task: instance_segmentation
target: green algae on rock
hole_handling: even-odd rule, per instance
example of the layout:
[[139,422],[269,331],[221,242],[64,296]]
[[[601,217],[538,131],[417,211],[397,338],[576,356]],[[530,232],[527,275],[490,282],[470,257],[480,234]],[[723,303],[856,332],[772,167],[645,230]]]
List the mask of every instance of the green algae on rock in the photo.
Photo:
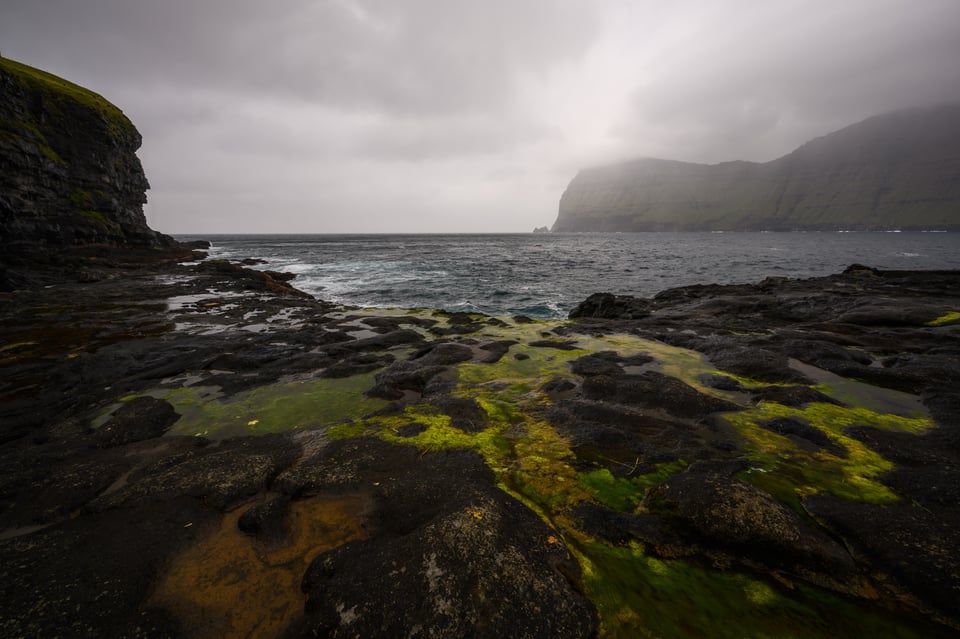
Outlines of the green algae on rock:
[[379,399],[365,397],[362,393],[372,385],[373,373],[343,378],[326,378],[280,383],[242,392],[228,398],[203,398],[200,391],[188,387],[156,392],[173,404],[182,417],[171,429],[171,434],[199,436],[216,439],[228,437],[332,426],[342,421],[355,419],[384,407],[386,402]]
[[933,326],[933,327],[949,325],[960,322],[960,311],[951,311],[927,323],[927,326]]

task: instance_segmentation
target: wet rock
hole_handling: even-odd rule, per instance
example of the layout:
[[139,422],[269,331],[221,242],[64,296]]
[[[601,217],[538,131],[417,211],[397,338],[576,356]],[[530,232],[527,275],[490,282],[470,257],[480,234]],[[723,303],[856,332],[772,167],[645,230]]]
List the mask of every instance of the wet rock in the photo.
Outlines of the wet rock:
[[324,491],[344,492],[349,490],[368,489],[376,483],[381,483],[389,478],[394,469],[405,464],[415,465],[420,454],[414,446],[394,446],[373,438],[356,438],[330,442],[315,454],[279,474],[274,483],[276,489],[286,494],[296,497],[316,495]]
[[822,431],[810,425],[806,421],[799,418],[786,417],[767,421],[757,424],[764,429],[788,437],[793,441],[802,445],[825,450],[839,457],[845,457],[849,454],[845,448],[832,440]]
[[822,532],[810,528],[793,512],[765,492],[743,481],[725,474],[698,472],[691,469],[651,489],[644,499],[644,507],[660,516],[690,541],[735,556],[743,556],[768,567],[794,570],[820,582],[842,581],[854,574],[854,562],[845,549]]
[[175,554],[206,534],[220,516],[194,499],[181,497],[164,503],[154,503],[86,515],[30,534],[0,541],[0,594],[5,612],[0,619],[0,634],[7,637],[90,637],[180,637],[186,631],[166,612],[151,608],[147,604],[153,585],[167,563]]
[[623,366],[638,367],[652,362],[654,358],[645,354],[640,354],[624,357],[614,351],[602,351],[586,355],[571,362],[571,368],[574,373],[583,376],[603,375],[614,376],[626,374]]
[[601,375],[586,378],[583,384],[584,397],[591,400],[597,400],[651,408],[659,408],[681,417],[702,417],[715,412],[740,410],[736,404],[701,393],[678,379],[654,372],[649,371],[637,376],[611,377]]
[[577,305],[569,314],[569,318],[638,319],[646,317],[651,313],[650,301],[629,296],[615,295],[608,293],[596,293]]
[[376,374],[374,386],[366,394],[371,397],[376,397],[391,400],[401,399],[404,395],[404,391],[412,391],[424,395],[431,380],[449,371],[449,367],[438,365],[422,365],[422,363],[406,361],[399,361],[392,364],[385,370]]
[[555,376],[546,382],[540,389],[551,395],[552,399],[559,399],[561,395],[568,393],[578,387],[576,383],[566,377]]
[[511,346],[517,343],[515,340],[500,340],[480,344],[479,348],[489,354],[483,357],[480,362],[490,364],[498,362],[509,350]]
[[392,347],[404,345],[414,345],[424,342],[423,337],[416,331],[412,329],[402,329],[361,339],[359,339],[339,345],[345,350],[354,351],[384,350]]
[[485,316],[467,313],[447,313],[447,327],[435,326],[428,329],[432,334],[439,336],[464,335],[476,332],[482,330],[485,325],[484,320],[486,320]]
[[411,358],[411,362],[415,362],[421,366],[433,366],[437,365],[444,366],[458,363],[468,361],[473,358],[473,350],[468,346],[462,344],[452,343],[441,343],[429,347],[417,353]]
[[424,424],[418,423],[413,423],[409,424],[406,424],[396,429],[396,435],[407,438],[414,437],[427,430],[428,427]]
[[389,481],[385,481],[370,520],[374,527],[369,538],[348,543],[315,558],[302,582],[307,598],[304,619],[285,635],[289,637],[402,636],[419,627],[435,636],[510,637],[588,637],[596,635],[595,611],[579,592],[579,570],[560,539],[536,515],[493,486],[492,475],[477,454],[463,451],[425,455],[417,466],[396,468]]
[[451,417],[451,426],[466,432],[478,432],[484,430],[488,424],[488,418],[486,412],[474,399],[447,397],[437,398],[434,403],[442,412]]
[[812,403],[825,403],[837,405],[842,405],[842,403],[809,386],[787,385],[779,385],[759,388],[751,391],[751,395],[755,401],[769,401],[791,407],[800,407]]
[[573,516],[578,523],[579,528],[590,535],[614,544],[623,545],[632,540],[640,540],[651,544],[662,545],[675,542],[674,536],[665,527],[657,516],[647,513],[623,513],[595,504],[587,502],[579,505],[574,509]]
[[68,451],[61,448],[44,447],[41,451],[2,458],[5,473],[0,474],[0,499],[4,506],[0,514],[0,529],[47,524],[64,519],[93,500],[133,467],[135,460],[116,450],[94,451]]
[[598,375],[604,375],[613,377],[623,375],[624,371],[617,361],[609,358],[603,357],[601,353],[596,353],[578,358],[570,363],[571,369],[573,373],[586,377]]
[[746,388],[742,386],[740,382],[733,378],[722,375],[703,375],[699,378],[702,383],[714,389],[721,390],[739,392],[745,392]]
[[784,342],[783,349],[789,356],[804,362],[826,369],[830,362],[851,362],[862,365],[868,366],[873,362],[873,358],[867,353],[859,349],[849,348],[822,340],[798,339],[792,339]]
[[93,510],[101,510],[130,504],[172,500],[184,495],[201,499],[215,509],[228,510],[242,503],[266,487],[279,471],[288,466],[300,455],[300,449],[288,435],[264,435],[230,441],[220,445],[172,455],[131,474],[125,486],[114,492],[103,495],[88,505]]
[[606,402],[567,399],[556,403],[548,413],[549,420],[568,441],[580,461],[596,463],[608,468],[614,475],[639,474],[647,471],[641,465],[687,460],[738,457],[737,437],[725,423],[711,420],[703,420],[695,424],[684,421],[668,419],[631,406]]
[[285,281],[283,275],[278,279],[267,272],[249,269],[225,260],[209,260],[200,263],[195,268],[202,272],[210,272],[230,278],[235,281],[243,282],[247,290],[267,292],[272,294],[293,296],[308,299],[313,299],[312,295],[295,288]]
[[546,339],[542,340],[536,340],[528,343],[529,346],[539,348],[551,348],[568,351],[571,350],[575,350],[579,347],[576,340],[565,340]]
[[383,367],[395,361],[394,355],[388,354],[360,353],[348,357],[331,365],[324,370],[321,376],[331,378],[341,378],[370,372]]
[[[900,586],[920,597],[916,605],[933,607],[940,616],[956,627],[960,627],[960,578],[960,560],[956,552],[960,537],[957,516],[941,517],[924,508],[902,501],[894,504],[874,505],[848,501],[829,495],[813,495],[806,500],[807,509],[815,516],[822,519],[855,550],[860,560],[871,566],[873,571],[892,575]],[[886,585],[897,591],[897,584]]]
[[140,396],[122,405],[105,424],[95,431],[92,436],[96,446],[104,448],[122,445],[161,436],[181,417],[167,401],[149,396]]
[[703,346],[701,350],[707,354],[714,365],[722,370],[756,380],[777,383],[807,383],[811,382],[805,376],[790,367],[788,357],[784,354],[768,348],[739,344],[730,340],[718,340],[718,342]]
[[261,503],[253,505],[241,515],[237,523],[239,529],[245,533],[249,534],[269,543],[276,543],[285,538],[284,521],[291,496],[282,494],[272,497]]
[[370,396],[393,400],[404,396],[404,391],[411,391],[421,394],[436,394],[445,392],[450,386],[450,380],[436,378],[443,378],[445,374],[450,372],[449,365],[473,359],[473,351],[469,346],[447,342],[428,347],[414,354],[410,360],[395,362],[375,377],[376,384],[366,393]]

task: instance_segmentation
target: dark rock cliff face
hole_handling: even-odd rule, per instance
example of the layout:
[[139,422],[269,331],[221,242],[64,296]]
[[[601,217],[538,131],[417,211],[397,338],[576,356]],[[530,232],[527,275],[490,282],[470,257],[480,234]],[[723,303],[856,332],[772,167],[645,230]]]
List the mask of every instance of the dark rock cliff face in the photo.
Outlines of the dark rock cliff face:
[[149,185],[135,152],[142,142],[139,132],[120,110],[99,95],[57,77],[7,59],[0,59],[0,265],[58,263],[65,249],[93,245],[120,247],[172,247],[175,240],[149,229],[142,208]]
[[572,180],[562,197],[553,231],[824,230],[856,230],[919,229],[960,230],[960,105],[947,105],[928,109],[907,110],[878,116],[809,142],[784,157],[767,163],[733,162],[707,165],[656,159],[647,159],[583,170]]

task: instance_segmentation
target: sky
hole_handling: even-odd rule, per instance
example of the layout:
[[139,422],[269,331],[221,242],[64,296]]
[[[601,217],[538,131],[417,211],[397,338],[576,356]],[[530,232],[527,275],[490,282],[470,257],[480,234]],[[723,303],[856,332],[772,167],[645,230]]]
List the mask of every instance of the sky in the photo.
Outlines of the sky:
[[769,161],[807,141],[881,112],[960,100],[960,0],[276,0],[1,0],[0,5],[0,54],[54,73],[102,94],[126,113],[144,136],[139,155],[151,185],[145,210],[151,227],[169,234],[270,233],[526,232],[555,222],[560,194],[579,169],[642,156],[710,163],[730,160]]

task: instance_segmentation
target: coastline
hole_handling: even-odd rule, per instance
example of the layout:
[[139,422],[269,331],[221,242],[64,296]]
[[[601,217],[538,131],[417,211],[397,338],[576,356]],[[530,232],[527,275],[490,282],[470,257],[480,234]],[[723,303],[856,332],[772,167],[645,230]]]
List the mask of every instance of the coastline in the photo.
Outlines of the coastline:
[[[889,627],[920,636],[948,636],[960,627],[957,580],[958,481],[960,272],[882,272],[864,267],[817,279],[770,278],[750,285],[702,285],[671,289],[646,300],[600,295],[583,301],[571,321],[344,307],[300,295],[282,276],[210,261],[99,268],[83,281],[2,295],[4,508],[0,530],[6,609],[1,626],[10,636],[92,628],[106,636],[140,628],[140,636],[214,636],[261,617],[275,634],[344,636],[421,625],[453,636],[479,627],[480,635],[625,636],[652,626],[664,637],[717,623],[700,607],[723,591],[725,622],[746,633],[792,620],[814,636],[852,636]],[[231,569],[247,574],[239,590],[188,579]],[[642,588],[656,578],[688,594],[687,604]],[[265,575],[280,585],[273,596],[262,595]],[[108,605],[74,606],[95,599]]]

